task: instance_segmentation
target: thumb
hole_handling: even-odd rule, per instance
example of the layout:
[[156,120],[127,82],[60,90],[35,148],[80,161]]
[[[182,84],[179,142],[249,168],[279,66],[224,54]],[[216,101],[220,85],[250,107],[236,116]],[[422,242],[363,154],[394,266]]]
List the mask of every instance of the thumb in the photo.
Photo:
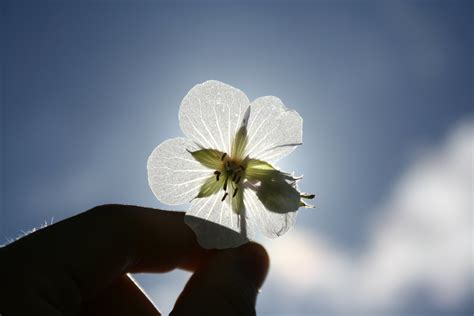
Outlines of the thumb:
[[255,315],[255,306],[258,290],[262,285],[267,273],[269,265],[269,258],[264,248],[256,243],[249,243],[239,248],[220,250],[198,269],[190,279],[178,299],[171,314],[175,316],[182,315]]

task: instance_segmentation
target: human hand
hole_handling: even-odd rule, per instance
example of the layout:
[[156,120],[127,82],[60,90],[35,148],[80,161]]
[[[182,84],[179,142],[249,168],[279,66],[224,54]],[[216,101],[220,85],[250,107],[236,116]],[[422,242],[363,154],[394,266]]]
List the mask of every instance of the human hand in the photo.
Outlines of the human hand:
[[32,233],[0,249],[0,270],[2,274],[0,285],[0,316],[27,315],[161,315],[146,296],[127,274],[141,272],[163,273],[178,268],[194,272],[175,304],[172,315],[254,315],[257,292],[263,283],[268,270],[269,260],[263,247],[253,242],[235,249],[217,250],[205,250],[198,245],[194,233],[183,222],[184,213],[164,211],[134,206],[107,205],[98,207]]

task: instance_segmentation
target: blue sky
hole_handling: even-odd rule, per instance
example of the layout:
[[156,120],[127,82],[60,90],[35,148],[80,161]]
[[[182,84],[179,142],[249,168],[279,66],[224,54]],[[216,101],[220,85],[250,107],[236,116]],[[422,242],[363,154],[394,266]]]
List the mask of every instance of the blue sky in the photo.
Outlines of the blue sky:
[[[52,219],[57,221],[102,203],[128,203],[170,209],[155,199],[147,184],[146,160],[153,148],[166,139],[181,135],[177,119],[180,101],[192,86],[209,79],[216,79],[242,89],[251,99],[265,95],[276,95],[304,117],[304,145],[279,164],[282,168],[304,174],[303,189],[317,193],[317,210],[300,212],[297,227],[290,234],[324,240],[340,254],[353,258],[363,257],[377,238],[373,228],[384,215],[396,189],[408,182],[406,174],[424,164],[423,156],[444,153],[458,139],[470,138],[473,110],[473,5],[467,1],[335,1],[259,3],[229,2],[223,4],[128,2],[44,2],[4,1],[2,5],[1,92],[1,181],[0,238],[6,240]],[[334,310],[337,306],[310,301],[319,288],[313,284],[293,302],[291,291],[276,290],[279,265],[275,263],[275,276],[270,275],[268,285],[262,293],[258,307],[260,312],[275,314],[274,302],[281,302],[283,314],[294,315]],[[472,293],[451,305],[441,304],[429,295],[432,286],[414,284],[419,299],[402,299],[400,308],[363,306],[365,312],[381,308],[386,314],[448,312],[472,314]],[[158,303],[169,305],[188,275],[179,272],[166,276],[138,276],[140,281]],[[472,187],[472,176],[462,188]]]

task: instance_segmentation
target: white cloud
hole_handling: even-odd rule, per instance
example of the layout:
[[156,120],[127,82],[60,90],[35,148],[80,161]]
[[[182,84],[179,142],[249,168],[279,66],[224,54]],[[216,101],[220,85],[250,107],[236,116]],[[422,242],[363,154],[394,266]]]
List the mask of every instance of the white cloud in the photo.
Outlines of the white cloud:
[[312,232],[295,229],[279,239],[266,244],[272,259],[272,276],[267,288],[281,288],[308,303],[316,297],[321,297],[328,306],[342,306],[350,310],[387,310],[403,308],[409,304],[409,293],[415,289],[427,289],[437,307],[454,310],[462,302],[470,301],[473,272],[473,187],[474,122],[458,125],[441,146],[422,153],[406,171],[395,185],[388,199],[376,212],[379,216],[370,230],[371,242],[363,253],[356,257],[346,253]]

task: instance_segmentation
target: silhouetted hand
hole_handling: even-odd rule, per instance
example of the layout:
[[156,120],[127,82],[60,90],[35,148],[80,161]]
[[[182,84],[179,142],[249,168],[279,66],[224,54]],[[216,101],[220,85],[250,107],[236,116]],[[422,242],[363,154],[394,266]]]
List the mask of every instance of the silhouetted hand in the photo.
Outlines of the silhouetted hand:
[[108,205],[98,207],[30,234],[0,249],[0,312],[1,316],[27,315],[161,315],[151,302],[127,274],[129,272],[165,272],[178,268],[195,271],[175,304],[172,315],[254,315],[256,297],[267,273],[269,261],[265,250],[258,244],[250,243],[238,248],[223,250],[205,250],[198,245],[194,233],[183,222],[184,213],[163,211],[133,206]]

